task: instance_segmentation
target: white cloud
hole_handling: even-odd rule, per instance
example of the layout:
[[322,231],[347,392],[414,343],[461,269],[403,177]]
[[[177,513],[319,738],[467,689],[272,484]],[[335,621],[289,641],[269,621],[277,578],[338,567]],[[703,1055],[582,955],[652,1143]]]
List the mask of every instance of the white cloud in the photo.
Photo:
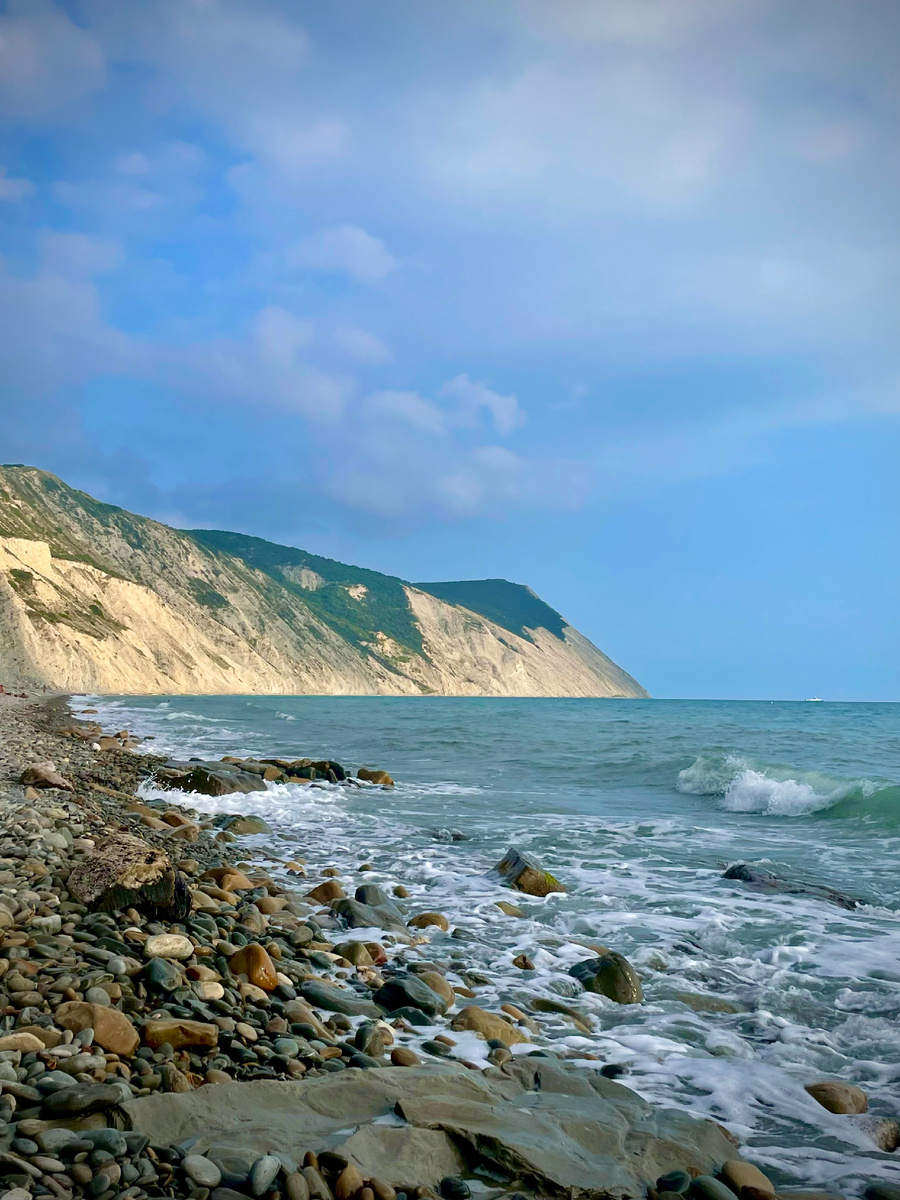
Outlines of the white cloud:
[[607,208],[627,195],[655,205],[684,204],[716,180],[723,159],[743,135],[747,118],[742,106],[716,80],[690,79],[626,60],[600,64],[594,61],[561,63],[549,60],[530,63],[513,78],[502,82],[478,83],[460,98],[451,114],[421,148],[438,185],[477,194],[481,203],[490,198],[519,204],[538,196],[569,209]]
[[313,342],[313,324],[277,306],[267,306],[255,314],[244,334],[194,343],[183,349],[158,348],[159,370],[169,382],[187,395],[220,403],[226,402],[250,410],[302,417],[314,424],[332,425],[341,419],[355,384],[351,379],[323,371],[308,360],[304,353]]
[[288,370],[296,360],[298,352],[312,343],[314,335],[313,323],[297,317],[278,306],[268,306],[257,313],[254,319],[254,337],[261,359],[272,367]]
[[[289,177],[308,178],[307,168],[312,164],[340,157],[348,147],[350,139],[349,129],[343,121],[335,118],[325,118],[313,122],[282,119],[266,112],[257,119],[247,119],[245,140],[257,155]],[[240,182],[240,166],[231,173],[232,182]]]
[[363,402],[363,412],[366,417],[375,421],[382,425],[386,423],[396,423],[423,434],[434,435],[443,435],[446,431],[446,416],[438,407],[423,398],[417,393],[409,391],[383,391],[367,396]]
[[314,270],[344,272],[360,282],[372,283],[382,279],[396,269],[398,262],[381,240],[360,227],[352,224],[343,224],[319,231],[302,240],[288,255],[290,263]]
[[17,202],[24,200],[34,192],[34,184],[26,178],[10,178],[6,167],[0,167],[0,201]]
[[207,156],[198,146],[178,140],[164,142],[148,151],[131,150],[120,153],[111,161],[106,171],[97,177],[80,181],[62,180],[53,184],[54,198],[71,208],[87,212],[106,223],[119,225],[138,222],[142,225],[151,217],[178,213],[202,200],[203,175],[207,168]]
[[348,357],[358,362],[369,365],[382,365],[392,361],[393,355],[389,346],[374,334],[366,330],[350,326],[340,326],[334,330],[332,335],[335,345]]
[[525,419],[514,394],[502,395],[493,391],[481,382],[473,381],[465,374],[461,374],[444,385],[440,393],[451,398],[457,403],[457,419],[461,424],[476,425],[483,409],[489,413],[497,432],[507,437]]
[[86,278],[115,270],[124,264],[124,251],[117,242],[80,233],[64,233],[56,231],[44,231],[39,238],[42,268],[47,273],[68,278]]
[[5,316],[0,325],[0,372],[7,388],[16,388],[32,399],[48,395],[58,388],[78,386],[88,379],[134,368],[138,358],[135,343],[125,334],[111,326],[105,318],[94,275],[113,269],[123,261],[116,245],[81,235],[51,234],[41,239],[39,267],[28,277],[13,274],[0,258],[0,308]]
[[76,25],[48,0],[9,0],[5,13],[0,16],[0,111],[17,119],[40,120],[53,116],[65,116],[78,101],[103,87],[106,77],[104,56],[96,40]]
[[526,22],[538,36],[564,38],[581,45],[595,43],[668,50],[690,40],[709,28],[722,23],[746,5],[746,0],[559,0],[551,5],[539,0],[525,0],[520,9]]
[[152,103],[160,109],[177,108],[187,103],[215,123],[226,140],[249,159],[232,168],[228,178],[239,194],[272,186],[273,182],[306,183],[311,166],[343,156],[349,144],[349,128],[339,114],[325,111],[307,76],[311,58],[310,40],[295,12],[269,0],[145,0],[139,5],[111,5],[101,0],[93,0],[93,11],[113,54],[130,62],[138,45],[140,58],[157,69],[151,87]]

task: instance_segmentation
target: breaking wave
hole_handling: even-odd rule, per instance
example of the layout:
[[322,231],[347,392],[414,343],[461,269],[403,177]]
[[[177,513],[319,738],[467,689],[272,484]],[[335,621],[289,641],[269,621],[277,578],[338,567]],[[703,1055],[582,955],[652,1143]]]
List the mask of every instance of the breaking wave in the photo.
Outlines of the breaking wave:
[[678,774],[676,789],[683,794],[718,797],[720,807],[728,811],[790,817],[826,813],[831,817],[866,819],[900,825],[900,786],[886,781],[861,778],[849,780],[813,771],[802,771],[779,765],[766,765],[737,754],[724,755],[702,755]]

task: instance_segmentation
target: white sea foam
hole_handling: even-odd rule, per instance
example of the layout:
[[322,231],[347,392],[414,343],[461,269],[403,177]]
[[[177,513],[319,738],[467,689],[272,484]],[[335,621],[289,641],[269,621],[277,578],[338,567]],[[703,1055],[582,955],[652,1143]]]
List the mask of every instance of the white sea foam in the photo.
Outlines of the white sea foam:
[[718,796],[720,807],[728,811],[790,817],[803,816],[829,809],[856,792],[862,799],[872,796],[883,786],[866,779],[844,780],[827,776],[817,772],[794,772],[789,768],[757,764],[738,753],[722,756],[700,756],[688,767],[678,773],[675,789],[684,794]]
[[727,786],[721,802],[723,808],[735,812],[753,812],[787,816],[796,816],[818,811],[834,802],[832,798],[819,795],[810,784],[800,782],[794,779],[779,780],[770,778],[761,772],[747,768],[734,777]]

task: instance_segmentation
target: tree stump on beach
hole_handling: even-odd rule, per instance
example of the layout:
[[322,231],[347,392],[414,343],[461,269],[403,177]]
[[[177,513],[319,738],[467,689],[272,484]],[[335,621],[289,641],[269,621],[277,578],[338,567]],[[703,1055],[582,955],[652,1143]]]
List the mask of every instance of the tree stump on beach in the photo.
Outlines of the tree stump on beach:
[[132,835],[118,833],[98,844],[97,848],[73,869],[66,884],[74,898],[93,911],[111,912],[131,907],[152,915],[179,921],[189,914],[191,906],[190,891],[185,878],[176,870],[167,853]]

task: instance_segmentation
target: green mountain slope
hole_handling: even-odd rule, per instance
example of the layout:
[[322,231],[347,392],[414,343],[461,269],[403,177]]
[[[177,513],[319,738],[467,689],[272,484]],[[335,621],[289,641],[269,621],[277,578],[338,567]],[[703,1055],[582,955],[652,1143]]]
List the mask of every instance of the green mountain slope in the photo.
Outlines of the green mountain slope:
[[[402,581],[369,569],[352,566],[297,549],[269,542],[261,538],[225,531],[196,529],[184,531],[199,544],[217,552],[223,552],[264,573],[298,597],[327,624],[359,646],[367,645],[379,631],[418,654],[423,653],[421,630],[415,620]],[[366,590],[356,598],[347,591],[348,587]],[[306,586],[298,581],[300,577],[308,580]]]
[[450,604],[462,606],[486,618],[505,629],[521,637],[533,640],[530,631],[541,627],[561,639],[567,626],[561,615],[539,598],[529,587],[502,579],[487,579],[451,582],[418,583],[414,586]]

